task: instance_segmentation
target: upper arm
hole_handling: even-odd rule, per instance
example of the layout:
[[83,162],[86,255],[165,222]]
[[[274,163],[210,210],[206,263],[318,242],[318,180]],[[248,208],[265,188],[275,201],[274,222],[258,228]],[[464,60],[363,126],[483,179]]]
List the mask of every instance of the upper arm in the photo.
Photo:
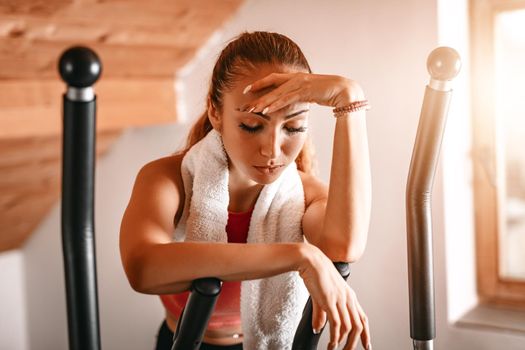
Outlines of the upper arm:
[[302,222],[303,233],[309,243],[318,246],[320,246],[326,209],[328,194],[328,187],[322,182],[313,176],[302,173],[300,172],[305,194],[305,202],[306,207]]
[[173,176],[172,171],[180,171],[180,167],[170,167],[168,158],[163,158],[147,164],[140,170],[136,178],[130,199],[121,222],[119,243],[121,258],[125,271],[132,285],[140,267],[139,259],[149,246],[171,242],[174,228],[174,217],[181,203],[181,195]]

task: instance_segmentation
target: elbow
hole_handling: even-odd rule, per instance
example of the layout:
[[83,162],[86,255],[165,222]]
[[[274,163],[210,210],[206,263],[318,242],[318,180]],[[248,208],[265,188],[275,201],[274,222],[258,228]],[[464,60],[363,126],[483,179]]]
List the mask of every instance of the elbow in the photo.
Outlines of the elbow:
[[342,256],[345,258],[344,262],[352,263],[356,262],[361,258],[364,253],[364,247],[362,247],[357,248],[351,248],[346,250],[344,255]]
[[144,278],[141,277],[145,275],[144,270],[144,265],[141,258],[135,257],[133,258],[129,258],[123,261],[123,265],[126,277],[132,289],[138,293],[147,294],[147,289],[144,283]]
[[350,263],[357,262],[364,254],[366,246],[367,240],[367,236],[366,231],[362,231],[364,233],[353,236],[355,239],[350,241],[345,247],[346,247],[345,251],[347,260],[346,261]]
[[136,279],[133,279],[128,277],[128,280],[130,285],[133,290],[139,293],[146,294],[144,289],[140,283],[141,282]]
[[132,289],[137,292],[140,293],[146,294],[143,282],[141,278],[140,277],[141,274],[136,272],[136,271],[132,272],[128,272],[128,270],[126,270],[126,275],[129,283]]
[[325,241],[322,249],[326,256],[334,262],[342,262],[353,263],[358,261],[363,255],[365,250],[366,244],[366,239],[358,240],[352,240],[336,241],[327,242]]
[[347,246],[349,245],[332,245],[328,248],[321,249],[324,253],[331,261],[336,262],[342,262],[353,263],[359,260],[362,256],[364,252],[364,249],[359,248],[354,248],[353,245]]
[[325,255],[329,258],[334,262],[342,262],[353,263],[358,261],[362,256],[364,252],[364,249],[359,249],[349,246],[342,248],[333,248],[325,250]]
[[150,252],[145,253],[146,249],[143,249],[141,253],[134,256],[131,256],[123,262],[125,273],[131,288],[135,291],[142,294],[153,295],[165,294],[167,289],[168,289],[170,293],[176,293],[189,290],[190,287],[187,282],[170,281],[169,284],[162,278],[164,274],[159,271],[158,265],[158,261],[155,260],[155,255]]
[[350,263],[357,262],[363,255],[365,251],[367,240],[368,233],[368,228],[366,225],[366,229],[360,229],[356,231],[351,232],[347,237],[351,237],[347,241],[342,244],[341,245],[343,252],[343,257],[347,259],[345,261]]
[[342,262],[353,263],[358,261],[363,255],[366,247],[368,232],[368,220],[354,220],[350,226],[344,226],[332,225],[328,227],[325,226],[324,231],[321,235],[321,241],[318,247],[334,262]]
[[139,293],[144,294],[153,295],[160,294],[157,290],[157,286],[152,285],[149,280],[143,276],[148,276],[143,266],[137,271],[128,275],[128,280],[130,285],[133,290]]

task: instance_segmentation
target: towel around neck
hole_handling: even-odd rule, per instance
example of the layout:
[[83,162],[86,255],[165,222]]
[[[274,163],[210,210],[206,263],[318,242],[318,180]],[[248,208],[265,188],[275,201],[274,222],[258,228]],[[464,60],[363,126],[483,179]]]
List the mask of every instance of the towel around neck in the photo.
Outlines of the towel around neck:
[[[186,153],[182,162],[181,170],[185,192],[185,200],[183,213],[174,235],[175,241],[194,241],[227,242],[226,228],[228,217],[229,194],[228,189],[229,174],[227,157],[220,133],[212,130]],[[290,349],[294,335],[308,297],[308,292],[297,271],[292,271],[267,278],[241,281],[241,320],[244,338],[242,347],[252,350],[277,350]],[[254,207],[248,232],[247,244],[259,243],[304,242],[301,224],[305,209],[304,192],[301,180],[295,162],[291,162],[275,181],[263,187]]]

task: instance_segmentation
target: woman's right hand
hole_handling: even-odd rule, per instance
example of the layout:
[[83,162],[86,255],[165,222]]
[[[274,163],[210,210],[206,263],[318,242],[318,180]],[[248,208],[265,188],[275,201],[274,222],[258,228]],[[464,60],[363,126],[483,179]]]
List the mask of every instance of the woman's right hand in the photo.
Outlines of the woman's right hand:
[[334,349],[348,336],[344,350],[355,350],[360,336],[364,349],[371,349],[369,327],[367,317],[359,303],[355,293],[342,277],[330,259],[318,247],[304,242],[306,248],[306,257],[298,270],[312,298],[313,312],[312,326],[314,330],[320,330],[324,327],[327,317],[330,324],[330,342],[327,349]]

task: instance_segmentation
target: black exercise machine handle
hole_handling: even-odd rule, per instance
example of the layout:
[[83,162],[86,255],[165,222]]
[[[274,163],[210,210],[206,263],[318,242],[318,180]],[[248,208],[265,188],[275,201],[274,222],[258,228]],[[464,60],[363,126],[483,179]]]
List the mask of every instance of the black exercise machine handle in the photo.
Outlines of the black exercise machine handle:
[[[193,281],[191,288],[191,292],[174,335],[174,342],[171,350],[198,350],[202,342],[204,334],[221,290],[222,282],[216,278],[204,278]],[[318,335],[313,334],[312,325],[312,318],[313,312],[311,298],[310,296],[304,309],[302,317],[295,334],[292,350],[312,350],[316,349],[324,327]],[[336,262],[334,265],[345,280],[350,276],[350,267],[348,263],[344,262]]]
[[[318,334],[314,334],[312,327],[313,308],[311,298],[309,297],[303,312],[303,315],[296,331],[292,346],[292,350],[313,350],[317,349],[318,343],[322,333],[326,325],[320,330],[322,331]],[[343,262],[335,262],[334,264],[337,269],[346,282],[350,274],[350,267],[349,263]]]
[[63,97],[63,146],[61,219],[63,252],[66,288],[69,348],[75,350],[85,349],[90,350],[100,349],[100,337],[97,292],[94,223],[94,187],[96,99],[91,85],[95,83],[101,74],[101,63],[95,52],[85,47],[72,47],[61,55],[58,67],[62,78],[67,84],[67,90]]

